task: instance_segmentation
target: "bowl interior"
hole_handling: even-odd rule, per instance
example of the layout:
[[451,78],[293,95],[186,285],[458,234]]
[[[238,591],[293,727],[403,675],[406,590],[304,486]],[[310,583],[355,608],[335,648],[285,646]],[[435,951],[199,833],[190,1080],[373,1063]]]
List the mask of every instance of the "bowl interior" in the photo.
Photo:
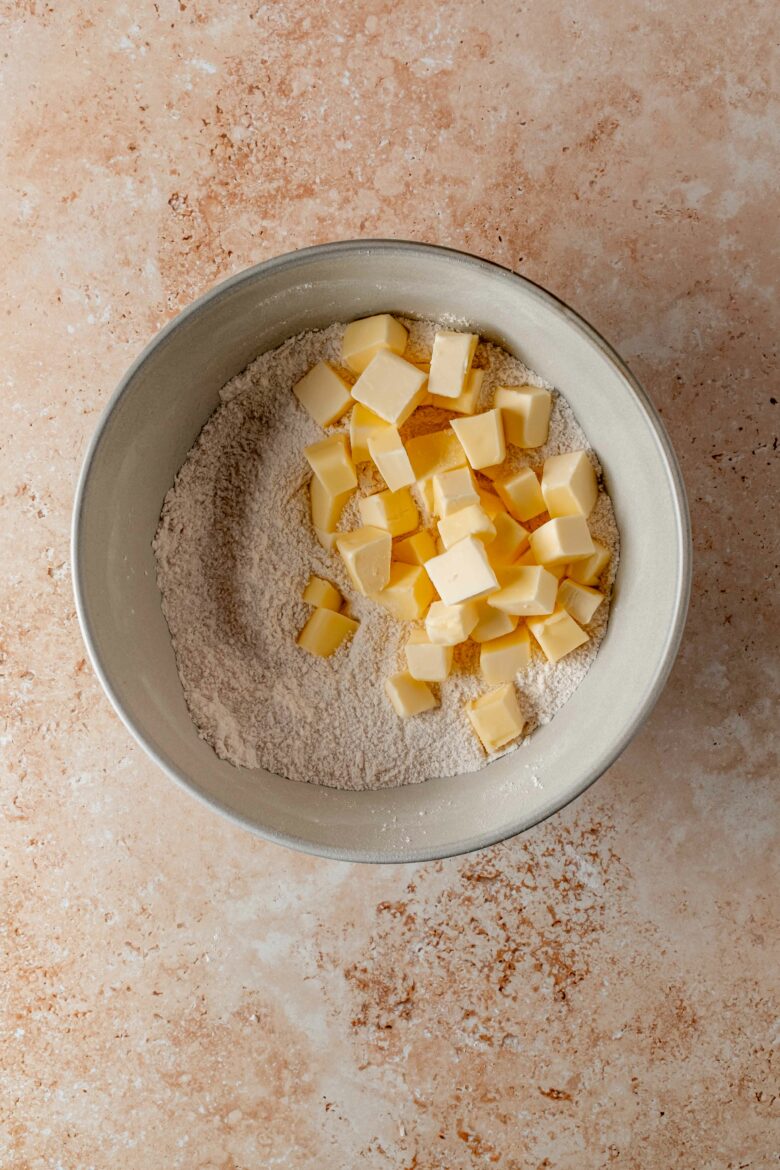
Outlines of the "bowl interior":
[[[442,856],[484,846],[538,822],[583,790],[623,749],[659,693],[679,641],[688,587],[687,515],[679,475],[662,427],[635,383],[609,350],[577,316],[540,289],[502,269],[465,255],[419,245],[380,242],[333,245],[291,254],[237,276],[204,297],[162,331],[128,373],[109,406],[86,459],[74,519],[74,575],[80,617],[92,659],[117,711],[145,748],[168,773],[223,812],[271,838],[323,855],[364,860],[410,860]],[[237,769],[221,761],[198,736],[186,710],[167,627],[162,614],[151,545],[165,495],[196,436],[218,402],[218,389],[257,355],[300,331],[387,310],[434,319],[450,313],[509,349],[564,392],[602,463],[621,533],[621,558],[609,628],[592,670],[552,723],[536,731],[527,745],[479,772],[387,791],[354,793],[295,782],[260,770]]]

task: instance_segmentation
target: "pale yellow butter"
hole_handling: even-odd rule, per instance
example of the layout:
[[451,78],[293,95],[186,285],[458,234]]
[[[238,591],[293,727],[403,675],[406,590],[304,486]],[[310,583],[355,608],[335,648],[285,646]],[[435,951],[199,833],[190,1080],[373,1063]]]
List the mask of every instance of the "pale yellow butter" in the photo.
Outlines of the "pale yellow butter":
[[319,608],[329,609],[338,612],[341,607],[343,600],[338,590],[328,581],[312,574],[302,594],[302,600],[306,603]]
[[389,677],[385,683],[385,690],[388,698],[397,714],[402,718],[409,718],[439,706],[439,702],[425,682],[413,679],[409,672],[400,672]]
[[547,390],[527,385],[519,387],[499,387],[496,392],[493,404],[503,412],[506,440],[522,448],[536,448],[547,442],[552,402],[551,393]]
[[587,625],[592,619],[604,599],[604,594],[596,589],[583,585],[576,581],[569,579],[565,579],[560,583],[557,599],[557,604],[564,609],[581,625]]
[[400,536],[415,530],[420,525],[420,517],[418,509],[408,489],[402,488],[396,491],[387,490],[362,498],[358,502],[358,507],[363,524],[385,529],[392,536]]
[[390,580],[391,536],[386,530],[372,526],[365,526],[351,532],[338,535],[336,544],[355,587],[362,593],[367,595],[376,593],[383,589]]
[[546,506],[538,478],[532,468],[524,467],[509,475],[499,478],[495,482],[496,491],[508,510],[517,520],[524,522],[546,511]]
[[536,560],[542,565],[567,563],[587,558],[593,555],[595,550],[586,519],[582,516],[567,516],[550,520],[534,531],[530,537],[530,546]]
[[589,516],[597,500],[598,488],[595,471],[585,450],[550,457],[544,463],[541,487],[547,510],[551,518],[575,515]]
[[466,466],[467,460],[462,446],[452,430],[448,429],[410,438],[406,444],[406,449],[414,470],[416,481],[423,481],[452,469]]
[[344,491],[332,494],[315,474],[310,481],[310,497],[312,524],[317,531],[327,534],[334,534],[344,507],[350,498],[354,489],[350,488]]
[[484,371],[480,369],[471,369],[467,376],[464,391],[456,398],[451,398],[429,393],[425,404],[464,415],[471,415],[475,413],[480,397],[484,375]]
[[558,584],[556,577],[541,566],[524,566],[514,565],[497,569],[497,574],[501,588],[487,598],[488,605],[504,612],[521,616],[547,614],[552,613],[555,607]]
[[594,539],[594,552],[590,557],[577,562],[569,567],[568,574],[572,579],[584,585],[593,586],[599,583],[599,579],[609,563],[610,557],[610,552],[608,548],[598,541]]
[[516,739],[522,734],[525,724],[525,720],[520,708],[513,683],[507,683],[469,702],[466,706],[467,714],[473,727],[487,753],[494,753]]
[[532,617],[527,619],[527,626],[549,661],[554,663],[589,640],[589,636],[565,610],[561,609],[546,617]]
[[454,646],[466,640],[476,625],[479,617],[476,602],[465,602],[454,605],[448,605],[440,601],[433,601],[429,609],[425,621],[427,634],[430,641],[439,644]]
[[460,540],[472,535],[487,543],[496,536],[496,526],[479,504],[472,504],[438,520],[438,531],[442,542],[445,549],[449,549]]
[[424,530],[398,541],[393,547],[393,559],[399,562],[418,565],[424,565],[427,560],[436,555],[437,551],[433,538],[428,531]]
[[478,335],[445,330],[435,333],[431,358],[428,392],[433,395],[448,399],[458,399],[464,390],[478,341]]
[[448,605],[453,605],[483,596],[498,589],[498,581],[495,573],[490,565],[482,542],[473,537],[467,537],[450,549],[426,562],[425,569],[441,599]]
[[304,448],[304,454],[312,470],[330,496],[334,497],[345,491],[355,488],[357,484],[357,476],[350,454],[345,434],[335,434]]
[[496,516],[500,514],[506,515],[506,509],[502,501],[493,493],[483,488],[480,484],[475,484],[481,505],[491,519],[495,519]]
[[453,646],[432,642],[424,630],[413,630],[406,644],[405,653],[409,672],[413,678],[425,681],[441,682],[447,678],[451,670],[453,658]]
[[490,641],[482,643],[480,650],[480,669],[486,681],[493,685],[513,681],[519,671],[528,666],[531,660],[530,637],[527,627],[521,624],[513,631]]
[[475,470],[501,463],[505,459],[506,449],[504,427],[501,410],[493,409],[466,418],[452,419],[450,425],[464,448],[470,466]]
[[440,517],[447,517],[468,506],[479,503],[479,497],[469,468],[465,466],[434,475],[432,479],[434,513]]
[[489,606],[485,600],[481,600],[474,603],[477,608],[477,622],[470,635],[471,639],[478,643],[484,643],[512,632],[518,625],[519,617]]
[[380,314],[352,322],[345,328],[342,344],[342,359],[347,368],[358,374],[362,373],[379,350],[389,350],[400,356],[404,353],[409,333],[402,324],[389,314]]
[[495,534],[494,538],[487,543],[488,558],[494,567],[511,564],[516,561],[522,551],[528,546],[529,534],[508,512],[499,512],[493,519]]
[[416,366],[389,350],[379,350],[359,377],[352,389],[353,398],[370,409],[381,418],[396,426],[400,426],[421,403],[425,395],[426,374]]
[[340,375],[325,362],[320,361],[293,387],[293,392],[301,404],[318,424],[323,427],[331,426],[352,407],[353,401],[349,386]]
[[[548,564],[544,566],[548,572],[555,576],[559,581],[566,575],[569,568],[564,562],[560,564]],[[530,548],[517,559],[516,564],[520,566],[528,565],[535,566],[539,564]]]
[[345,615],[328,608],[316,608],[297,637],[297,643],[301,648],[314,655],[325,658],[333,654],[347,637],[351,636],[357,630],[359,623]]
[[371,435],[391,425],[368,408],[360,403],[355,403],[350,418],[350,441],[352,457],[355,465],[368,461],[370,457],[368,442]]
[[399,621],[414,621],[423,619],[435,595],[433,587],[424,567],[399,563],[391,563],[388,585],[375,595],[375,599],[380,603]]
[[395,492],[414,483],[415,477],[408,455],[396,427],[388,426],[369,435],[368,440],[369,453],[384,479],[389,489]]

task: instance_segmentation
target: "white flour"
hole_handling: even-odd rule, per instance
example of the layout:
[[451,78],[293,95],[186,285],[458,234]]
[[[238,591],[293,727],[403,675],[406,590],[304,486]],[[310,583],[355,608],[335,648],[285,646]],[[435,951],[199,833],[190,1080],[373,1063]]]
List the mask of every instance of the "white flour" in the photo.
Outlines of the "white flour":
[[[170,629],[186,701],[200,734],[222,758],[247,767],[259,766],[294,779],[353,789],[387,787],[474,770],[487,762],[463,711],[466,700],[488,689],[478,673],[478,646],[457,647],[452,676],[439,687],[440,708],[404,722],[395,715],[383,691],[386,676],[405,667],[403,647],[411,625],[395,621],[376,603],[355,593],[336,552],[328,553],[318,544],[309,522],[308,469],[302,449],[323,435],[291,393],[291,387],[320,358],[338,364],[343,324],[325,330],[298,336],[259,358],[222,389],[222,403],[208,421],[166,497],[154,545],[164,613]],[[532,666],[518,677],[518,691],[530,728],[549,721],[580,683],[595,656],[606,625],[608,604],[605,600],[588,630],[591,640],[553,667],[535,650]],[[311,572],[335,582],[347,600],[346,612],[361,621],[356,636],[327,661],[313,657],[296,647],[296,637],[311,611],[299,598]],[[511,450],[513,463],[540,467],[547,455],[585,448],[588,444],[567,403],[556,393],[547,446],[528,453]],[[475,363],[486,368],[481,406],[489,405],[497,384],[546,384],[517,360],[493,344],[480,343]],[[619,541],[610,500],[602,490],[590,521],[593,534],[612,549],[610,584],[616,566]],[[409,357],[424,359],[430,354],[435,324],[406,321],[410,334]],[[402,436],[443,428],[449,416],[428,407],[417,411]],[[360,476],[362,488],[384,486],[364,464]],[[354,501],[345,511],[341,528],[359,524]]]

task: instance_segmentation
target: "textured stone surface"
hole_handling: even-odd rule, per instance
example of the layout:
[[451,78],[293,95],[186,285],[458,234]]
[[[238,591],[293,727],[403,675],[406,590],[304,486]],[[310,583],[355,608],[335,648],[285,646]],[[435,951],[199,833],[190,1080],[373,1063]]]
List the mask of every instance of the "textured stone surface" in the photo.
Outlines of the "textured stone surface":
[[[777,190],[769,77],[776,25],[770,4],[568,2],[231,3],[203,0],[92,4],[0,2],[0,86],[3,426],[0,493],[2,690],[0,1166],[117,1169],[353,1166],[422,1168],[763,1170],[778,1163],[777,1030],[776,714],[777,624],[769,606],[776,577],[776,264],[769,245]],[[77,469],[102,405],[131,358],[165,320],[217,280],[256,261],[307,243],[363,235],[407,237],[464,247],[523,271],[572,302],[619,347],[661,408],[689,483],[698,561],[692,613],[681,657],[654,716],[619,762],[587,795],[547,825],[479,856],[416,867],[368,869],[311,860],[262,843],[211,815],[154,770],[113,715],[86,661],[75,618],[68,562],[68,519]]]

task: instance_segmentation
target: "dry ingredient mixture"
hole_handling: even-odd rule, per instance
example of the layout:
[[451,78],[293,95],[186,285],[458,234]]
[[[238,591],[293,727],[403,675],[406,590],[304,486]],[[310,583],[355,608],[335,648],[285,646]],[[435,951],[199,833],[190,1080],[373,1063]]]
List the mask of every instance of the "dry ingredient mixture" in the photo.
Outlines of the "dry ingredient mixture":
[[[442,705],[416,718],[400,720],[385,696],[384,679],[405,667],[403,650],[410,628],[353,588],[340,556],[321,547],[311,527],[308,483],[311,474],[302,450],[323,437],[323,431],[295,399],[292,388],[317,361],[328,360],[353,383],[341,365],[342,323],[298,336],[260,357],[223,387],[220,405],[204,427],[166,498],[154,544],[164,613],[170,629],[186,702],[198,731],[220,757],[240,766],[261,767],[293,779],[349,789],[378,789],[471,771],[486,765],[487,758],[464,714],[464,704],[487,690],[478,668],[479,648],[474,642],[456,647],[452,673],[439,690]],[[618,559],[618,535],[611,502],[602,488],[588,522],[592,535],[612,552],[602,587],[608,595],[587,627],[589,641],[553,665],[535,650],[531,663],[517,678],[517,690],[527,723],[525,734],[550,720],[582,681],[596,655],[608,621],[609,594]],[[312,573],[334,583],[348,602],[344,612],[360,622],[357,632],[328,659],[315,657],[298,648],[295,640],[311,612],[300,596]],[[508,446],[507,467],[540,467],[548,456],[589,447],[566,401],[554,389],[548,443],[530,451]],[[485,370],[479,408],[491,405],[496,386],[527,384],[552,388],[499,346],[480,341],[474,363]],[[428,361],[438,324],[401,319],[409,331],[408,360]],[[442,429],[450,416],[432,407],[421,407],[401,429],[403,438]],[[360,490],[373,492],[386,486],[372,464],[362,464],[358,472]],[[344,511],[339,527],[345,531],[361,525],[355,496]],[[348,418],[335,428],[349,431]]]

